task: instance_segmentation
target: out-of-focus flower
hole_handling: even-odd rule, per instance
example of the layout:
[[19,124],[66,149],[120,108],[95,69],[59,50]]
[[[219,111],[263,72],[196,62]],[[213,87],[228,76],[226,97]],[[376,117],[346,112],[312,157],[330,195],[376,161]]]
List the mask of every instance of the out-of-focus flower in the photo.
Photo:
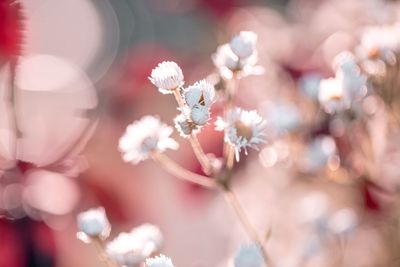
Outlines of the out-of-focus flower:
[[90,238],[96,237],[97,238],[106,239],[109,235],[111,230],[111,226],[107,218],[104,207],[97,207],[99,208],[90,209],[77,215],[77,218],[79,231],[78,236],[81,240],[85,241],[90,241]]
[[149,267],[174,267],[174,266],[171,259],[162,254],[159,255],[161,256],[157,256],[153,258],[150,258],[146,259],[146,266]]
[[234,267],[260,267],[264,266],[264,262],[260,247],[258,245],[254,244],[249,244],[251,245],[242,245],[238,251],[237,252],[234,258]]
[[256,146],[265,142],[265,140],[263,132],[266,127],[266,123],[264,119],[254,110],[250,111],[243,110],[237,107],[228,112],[225,119],[219,117],[216,122],[216,131],[225,131],[224,138],[225,142],[227,142],[234,148],[235,152],[236,160],[239,161],[239,154],[243,148],[247,156],[247,148],[250,147],[254,149],[258,149]]
[[230,43],[222,45],[218,47],[216,52],[212,56],[212,60],[222,76],[227,79],[231,79],[235,75],[238,79],[249,75],[259,75],[264,73],[264,69],[260,66],[256,65],[258,61],[258,54],[255,48],[255,44],[257,39],[257,35],[252,32],[242,32],[233,38]]
[[395,54],[400,51],[400,28],[398,23],[392,25],[372,26],[364,28],[361,35],[359,47],[356,50],[359,57],[363,59],[375,61],[376,60],[381,60],[389,64],[394,64],[396,60]]
[[359,68],[356,61],[356,57],[350,52],[348,51],[344,51],[335,56],[335,57],[333,61],[333,68],[336,72],[340,70],[347,73],[350,72],[359,72]]
[[316,73],[310,73],[301,77],[299,81],[299,86],[302,91],[310,98],[314,100],[318,100],[318,95],[320,83],[322,79],[321,75],[320,75]]
[[308,146],[306,150],[304,161],[304,168],[306,171],[313,172],[317,171],[326,166],[326,165],[332,157],[336,155],[336,146],[335,142],[333,138],[329,136],[319,136],[312,141]]
[[278,134],[294,130],[300,125],[301,121],[300,112],[297,107],[292,104],[281,101],[277,101],[273,102],[269,102],[265,104],[263,110],[263,114],[266,119],[268,125],[268,129]]
[[203,106],[209,108],[213,102],[214,101],[215,93],[214,87],[209,83],[205,80],[201,80],[201,81],[195,83],[184,90],[184,96],[186,103],[190,108],[194,108],[196,106]]
[[148,158],[151,152],[157,151],[159,152],[163,152],[167,149],[177,149],[179,145],[175,140],[170,137],[173,131],[173,128],[161,122],[157,117],[151,116],[143,116],[140,120],[136,121],[129,125],[127,127],[126,131],[119,141],[119,149],[123,155],[123,160],[135,164]]
[[356,226],[357,224],[358,219],[356,214],[353,210],[349,209],[343,209],[336,211],[331,217],[328,224],[328,227],[331,232],[335,234],[341,235],[345,235],[351,233]]
[[323,107],[325,111],[329,113],[333,113],[341,111],[346,109],[350,107],[351,102],[347,93],[345,92],[340,79],[334,78],[329,78],[321,81],[320,84],[318,98],[320,103]]
[[245,59],[253,55],[256,51],[256,45],[258,37],[256,36],[258,35],[253,32],[249,31],[242,31],[237,34],[237,35],[233,37],[229,44],[232,51],[235,54],[241,59]]
[[152,254],[158,251],[162,245],[163,239],[161,232],[158,227],[150,224],[145,224],[133,229],[130,233],[123,232],[119,234],[116,238],[107,244],[105,249],[108,256],[119,264],[126,266],[135,266],[144,262],[144,260]]
[[312,224],[317,230],[321,231],[325,231],[329,215],[328,212],[329,203],[328,198],[326,194],[322,192],[311,192],[300,201],[299,212],[299,217],[302,222]]
[[152,70],[151,75],[149,79],[157,88],[158,86],[159,91],[164,94],[169,94],[174,92],[172,91],[184,84],[184,77],[181,69],[175,62],[169,61],[165,61],[161,63],[156,67]]

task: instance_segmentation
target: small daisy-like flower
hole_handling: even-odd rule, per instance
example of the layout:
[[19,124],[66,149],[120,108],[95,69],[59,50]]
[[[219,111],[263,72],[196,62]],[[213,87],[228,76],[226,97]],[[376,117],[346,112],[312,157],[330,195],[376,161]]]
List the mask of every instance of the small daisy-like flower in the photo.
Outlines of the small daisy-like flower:
[[237,35],[233,37],[229,44],[230,47],[233,53],[239,57],[241,59],[245,59],[253,55],[256,51],[256,45],[258,37],[256,36],[258,35],[253,32],[249,31],[242,31],[237,34]]
[[90,242],[90,238],[94,238],[94,237],[102,239],[106,239],[110,234],[111,226],[107,218],[104,207],[97,208],[88,210],[77,215],[77,219],[79,231],[78,234],[78,238],[85,242]]
[[236,254],[234,260],[234,267],[262,267],[264,262],[260,246],[259,246],[255,244],[252,244],[248,245],[242,245]]
[[356,58],[351,52],[347,51],[344,51],[335,56],[335,57],[332,64],[335,71],[341,70],[342,72],[349,73],[358,73],[361,71],[360,70],[357,63]]
[[174,266],[171,259],[162,254],[159,255],[161,256],[157,256],[153,258],[150,258],[146,259],[146,267],[174,267]]
[[197,82],[194,84],[185,89],[184,93],[184,97],[187,105],[191,108],[195,107],[196,106],[203,106],[209,108],[213,102],[214,100],[215,94],[215,90],[213,86],[205,80],[200,80],[202,81]]
[[185,138],[189,136],[193,131],[197,129],[197,125],[191,121],[187,115],[183,113],[182,113],[178,115],[174,120],[175,127],[181,136]]
[[159,91],[164,94],[169,94],[174,92],[172,91],[184,84],[184,77],[181,69],[175,62],[169,61],[165,61],[161,63],[156,67],[152,70],[151,75],[149,79],[157,88],[158,86]]
[[349,96],[344,90],[341,80],[337,78],[329,78],[321,81],[320,84],[318,98],[319,102],[327,113],[334,113],[349,108],[351,103]]
[[108,256],[119,264],[123,266],[136,266],[144,261],[148,257],[159,250],[161,247],[163,240],[161,232],[158,227],[150,224],[145,224],[134,229],[128,233],[121,233],[113,240],[107,244],[105,249]]
[[161,122],[157,117],[151,116],[146,116],[135,122],[127,126],[126,131],[119,141],[119,149],[123,155],[123,160],[135,164],[147,159],[153,151],[163,152],[167,149],[177,149],[179,145],[175,140],[170,137],[173,131],[173,128]]
[[258,150],[257,145],[261,144],[265,142],[263,132],[266,127],[266,123],[264,119],[254,110],[250,111],[243,110],[240,108],[234,108],[228,112],[225,119],[219,117],[216,122],[216,130],[225,132],[224,138],[225,142],[227,142],[234,148],[235,152],[236,160],[239,161],[239,154],[243,148],[247,156],[247,148],[250,147]]

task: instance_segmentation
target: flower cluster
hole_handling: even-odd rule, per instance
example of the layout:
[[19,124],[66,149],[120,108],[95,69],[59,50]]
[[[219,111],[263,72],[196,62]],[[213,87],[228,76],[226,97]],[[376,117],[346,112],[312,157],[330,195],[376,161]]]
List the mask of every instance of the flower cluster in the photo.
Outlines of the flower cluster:
[[[122,266],[132,267],[141,265],[145,262],[148,267],[173,267],[171,260],[163,255],[153,258],[149,257],[160,250],[163,242],[163,237],[161,231],[157,226],[150,224],[144,224],[135,228],[134,228],[129,232],[120,233],[116,238],[101,246],[107,256],[107,260],[118,264]],[[107,218],[104,208],[101,207],[96,209],[91,209],[81,213],[77,217],[79,230],[78,234],[78,238],[85,242],[90,241],[103,243],[101,242],[109,237],[111,226]],[[90,239],[82,239],[82,235],[92,238]]]

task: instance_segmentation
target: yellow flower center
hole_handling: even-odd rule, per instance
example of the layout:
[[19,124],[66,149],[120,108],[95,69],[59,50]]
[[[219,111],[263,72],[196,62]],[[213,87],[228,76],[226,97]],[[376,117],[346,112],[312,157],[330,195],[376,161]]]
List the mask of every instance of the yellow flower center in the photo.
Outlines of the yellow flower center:
[[239,137],[241,137],[249,141],[252,138],[253,134],[252,128],[240,121],[237,121],[235,124],[235,126],[238,138]]

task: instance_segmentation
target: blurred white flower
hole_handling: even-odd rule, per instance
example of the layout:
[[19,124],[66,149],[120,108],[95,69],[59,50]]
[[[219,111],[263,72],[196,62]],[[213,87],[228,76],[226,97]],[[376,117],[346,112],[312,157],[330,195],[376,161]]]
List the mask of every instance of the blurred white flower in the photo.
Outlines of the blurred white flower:
[[266,123],[264,119],[254,110],[250,111],[243,110],[237,107],[228,112],[225,119],[219,117],[215,123],[217,131],[225,131],[224,139],[226,143],[227,141],[234,148],[235,152],[236,160],[239,161],[239,154],[243,148],[247,156],[247,148],[250,147],[254,149],[258,150],[257,145],[261,144],[265,142],[263,132],[266,127]]
[[97,207],[99,208],[90,209],[77,215],[77,219],[78,229],[79,229],[78,238],[85,242],[90,242],[90,237],[95,237],[105,239],[110,235],[111,226],[107,218],[104,207]]
[[344,72],[359,72],[359,68],[355,57],[354,54],[349,51],[344,51],[335,56],[335,57],[333,61],[333,68],[336,72],[340,70]]
[[331,232],[335,234],[342,235],[348,234],[353,231],[357,224],[358,220],[358,218],[356,214],[353,210],[349,209],[343,209],[336,211],[331,217],[328,224],[328,227]]
[[299,86],[302,91],[309,97],[314,100],[317,100],[318,98],[319,86],[322,79],[321,75],[316,73],[308,73],[301,77],[299,81]]
[[258,37],[256,36],[258,35],[253,32],[249,31],[242,31],[237,34],[237,35],[233,37],[229,44],[232,51],[234,53],[241,59],[245,59],[256,53],[256,45]]
[[304,162],[304,167],[306,171],[311,172],[315,172],[320,170],[320,169],[325,167],[331,158],[336,155],[336,151],[337,151],[335,142],[333,138],[329,136],[319,136],[314,139],[308,146],[305,153]]
[[123,232],[119,234],[116,238],[107,244],[105,249],[108,256],[116,262],[121,265],[126,266],[136,266],[139,264],[143,263],[145,259],[160,249],[163,241],[163,238],[161,232],[158,227],[150,224],[145,224],[133,229],[130,233]]
[[184,90],[184,97],[187,105],[191,108],[196,107],[194,106],[200,105],[208,108],[210,107],[214,100],[215,94],[215,90],[213,85],[209,83],[205,80],[201,80],[190,86]]
[[262,254],[261,249],[258,245],[254,244],[249,244],[251,245],[242,245],[238,251],[237,252],[234,258],[234,267],[260,267],[264,266],[264,260]]
[[179,145],[175,140],[170,137],[173,131],[173,128],[161,122],[157,117],[151,116],[145,116],[138,120],[127,126],[126,131],[119,141],[119,149],[123,155],[123,160],[135,164],[148,158],[153,151],[163,152],[167,149],[177,149]]
[[149,267],[174,267],[170,258],[165,256],[166,255],[160,254],[160,256],[157,256],[153,258],[150,258],[146,259],[146,266]]
[[315,192],[311,192],[302,199],[299,203],[299,218],[301,222],[313,225],[316,229],[321,232],[325,232],[328,219],[329,207],[329,202],[328,198],[326,194],[322,192],[317,191]]
[[173,93],[173,89],[174,90],[184,84],[184,77],[181,69],[175,62],[169,61],[165,61],[158,64],[158,66],[152,70],[149,80],[158,88],[161,93],[166,94]]
[[197,129],[197,125],[195,124],[190,120],[188,115],[183,112],[182,112],[177,116],[175,117],[174,122],[175,127],[179,133],[181,137],[187,138],[193,131]]
[[360,44],[356,51],[359,57],[363,59],[370,60],[381,60],[385,62],[390,64],[394,64],[396,60],[395,54],[397,54],[400,50],[400,27],[399,23],[395,23],[397,24],[378,26],[372,26],[364,28],[361,35],[360,40]]
[[276,134],[280,134],[285,132],[294,130],[300,125],[301,121],[300,112],[296,106],[290,103],[285,102],[280,100],[277,100],[273,102],[265,102],[262,108],[262,113],[266,119],[268,126],[268,130],[270,130]]
[[318,98],[319,102],[327,113],[333,113],[341,111],[346,109],[350,107],[351,102],[348,94],[344,90],[341,79],[335,78],[329,78],[327,79],[323,79],[320,83]]

